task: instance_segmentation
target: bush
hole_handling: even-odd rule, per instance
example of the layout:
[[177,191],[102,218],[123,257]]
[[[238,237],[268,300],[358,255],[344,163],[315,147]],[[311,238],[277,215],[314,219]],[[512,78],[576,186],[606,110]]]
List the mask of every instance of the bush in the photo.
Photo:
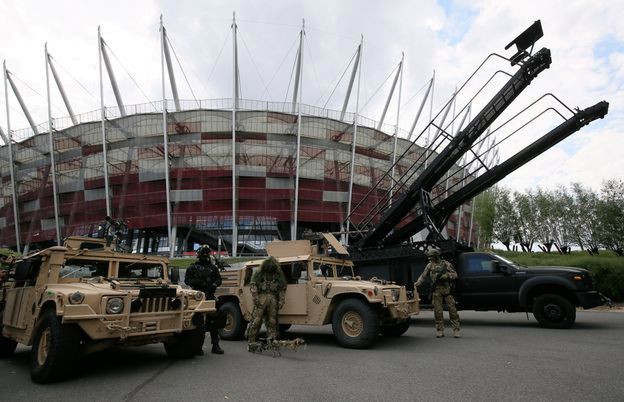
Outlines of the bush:
[[593,280],[595,289],[615,302],[620,302],[624,301],[624,258],[618,256],[612,252],[602,251],[597,255],[591,256],[584,252],[574,252],[570,254],[563,255],[556,253],[533,253],[511,252],[495,250],[495,253],[510,259],[520,264],[530,266],[568,266],[584,268],[590,272]]

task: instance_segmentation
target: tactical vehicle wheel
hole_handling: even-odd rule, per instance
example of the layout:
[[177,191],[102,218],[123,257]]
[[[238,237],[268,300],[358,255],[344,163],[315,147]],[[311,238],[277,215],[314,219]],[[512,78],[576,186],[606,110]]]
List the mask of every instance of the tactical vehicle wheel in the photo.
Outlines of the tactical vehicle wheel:
[[379,334],[380,327],[378,315],[373,308],[361,300],[353,299],[346,299],[339,304],[335,310],[332,319],[332,328],[335,336],[339,344],[344,347],[350,348],[363,349],[369,347]]
[[392,337],[398,337],[402,335],[409,329],[410,325],[410,321],[409,319],[405,321],[394,325],[387,326],[383,326],[380,328],[380,332],[383,336]]
[[244,319],[240,309],[237,303],[231,301],[227,301],[220,307],[220,311],[226,315],[226,322],[225,327],[219,330],[219,334],[222,339],[229,340],[239,340],[243,338],[247,323]]
[[540,325],[547,328],[561,329],[571,327],[575,321],[576,315],[576,310],[574,305],[569,300],[562,296],[555,294],[544,294],[535,299],[533,307],[533,313]]
[[205,338],[205,319],[203,315],[195,315],[193,321],[195,325],[194,329],[185,331],[174,335],[172,339],[164,342],[165,349],[168,356],[175,359],[186,359],[191,358],[197,354],[202,349]]
[[74,370],[75,363],[78,359],[80,346],[80,331],[78,327],[71,325],[63,325],[57,317],[54,309],[47,309],[43,313],[35,331],[34,339],[31,351],[30,363],[31,369],[31,377],[34,382],[41,383],[47,383],[65,378]]
[[3,311],[0,311],[0,358],[8,357],[13,354],[17,346],[17,342],[8,338],[7,338],[2,335],[3,327]]

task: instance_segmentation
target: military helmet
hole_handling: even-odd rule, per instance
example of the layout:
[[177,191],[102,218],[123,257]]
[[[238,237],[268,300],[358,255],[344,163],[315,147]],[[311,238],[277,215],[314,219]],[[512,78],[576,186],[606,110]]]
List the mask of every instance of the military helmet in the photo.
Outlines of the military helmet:
[[439,249],[435,248],[431,248],[426,251],[426,256],[430,258],[433,257],[439,257],[441,254]]
[[202,258],[207,259],[211,254],[211,249],[208,245],[204,244],[199,247],[196,252],[198,258]]

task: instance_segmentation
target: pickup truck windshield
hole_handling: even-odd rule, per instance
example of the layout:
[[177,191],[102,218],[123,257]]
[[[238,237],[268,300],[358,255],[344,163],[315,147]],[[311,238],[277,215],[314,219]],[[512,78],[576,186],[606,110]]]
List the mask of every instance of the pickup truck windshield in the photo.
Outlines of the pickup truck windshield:
[[518,264],[506,258],[496,254],[494,254],[496,257],[509,265],[514,267],[517,268],[518,268]]

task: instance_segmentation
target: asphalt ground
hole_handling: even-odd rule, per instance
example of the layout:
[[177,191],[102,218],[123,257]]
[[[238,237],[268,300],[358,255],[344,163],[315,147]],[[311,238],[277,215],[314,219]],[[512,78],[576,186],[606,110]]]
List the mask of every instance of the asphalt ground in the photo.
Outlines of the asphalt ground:
[[574,328],[567,330],[551,330],[540,328],[532,316],[491,312],[460,312],[462,323],[462,339],[453,339],[449,328],[446,338],[437,339],[434,335],[432,311],[425,311],[412,321],[410,329],[400,338],[380,338],[373,348],[366,350],[352,350],[339,347],[333,338],[330,326],[318,327],[293,326],[285,335],[289,338],[302,337],[307,344],[297,351],[283,350],[281,357],[272,357],[271,353],[254,354],[246,352],[246,341],[221,341],[226,355],[211,355],[209,339],[205,343],[206,354],[189,360],[169,360],[160,344],[126,348],[115,348],[85,357],[75,368],[73,377],[60,383],[41,385],[32,383],[29,376],[30,347],[19,346],[12,358],[0,360],[0,401],[363,401],[624,401],[624,314],[605,311],[580,311]]

